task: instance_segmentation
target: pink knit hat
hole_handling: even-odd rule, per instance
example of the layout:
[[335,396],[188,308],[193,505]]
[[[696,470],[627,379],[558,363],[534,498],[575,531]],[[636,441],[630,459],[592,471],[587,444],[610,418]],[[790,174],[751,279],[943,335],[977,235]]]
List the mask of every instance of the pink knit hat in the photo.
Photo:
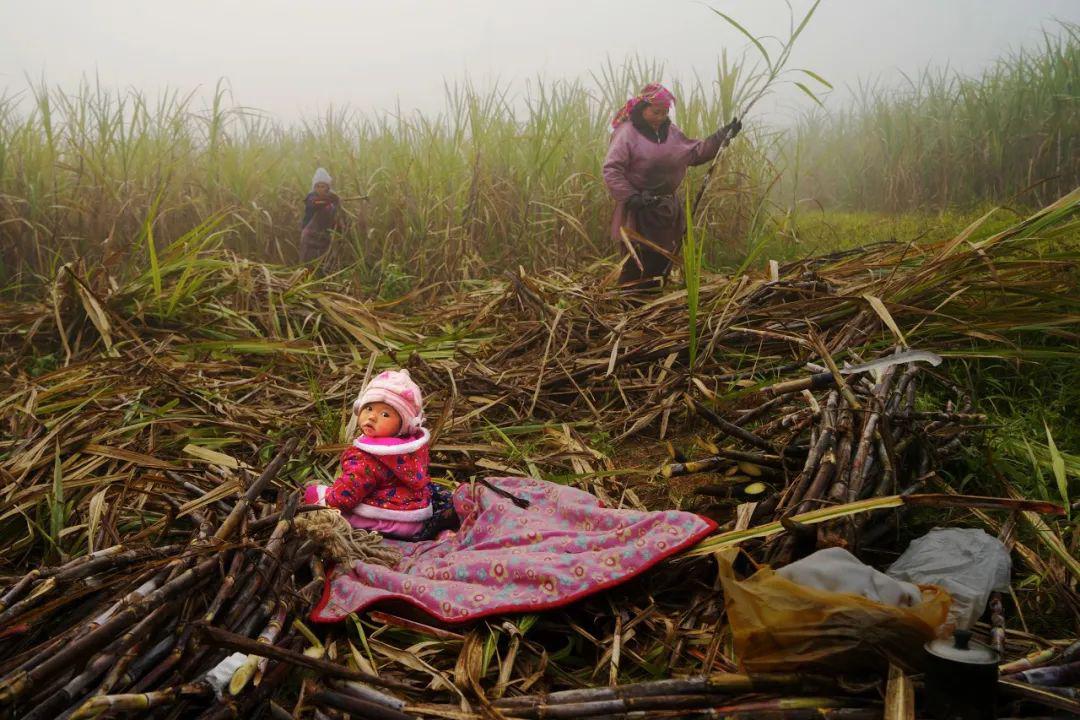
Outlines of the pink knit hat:
[[401,370],[385,371],[376,376],[366,387],[355,402],[353,408],[356,415],[365,404],[376,402],[382,402],[392,407],[401,416],[402,424],[399,436],[406,437],[416,434],[424,421],[421,390],[411,379],[408,370]]

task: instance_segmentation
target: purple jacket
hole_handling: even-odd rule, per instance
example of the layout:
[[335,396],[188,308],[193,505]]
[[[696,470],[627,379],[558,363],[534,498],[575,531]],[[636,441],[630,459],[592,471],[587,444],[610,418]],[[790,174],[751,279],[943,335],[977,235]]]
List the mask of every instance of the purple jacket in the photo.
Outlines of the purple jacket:
[[[635,217],[626,206],[626,200],[633,195],[647,190],[658,195],[673,195],[681,184],[689,166],[702,164],[711,160],[721,148],[721,133],[716,133],[703,140],[690,140],[674,124],[668,124],[665,139],[662,127],[660,136],[650,138],[635,126],[633,122],[627,121],[614,130],[603,167],[604,180],[612,196],[617,202],[612,222],[612,238],[621,245],[620,229],[625,226],[635,230]],[[680,219],[682,214],[680,205],[679,212]]]

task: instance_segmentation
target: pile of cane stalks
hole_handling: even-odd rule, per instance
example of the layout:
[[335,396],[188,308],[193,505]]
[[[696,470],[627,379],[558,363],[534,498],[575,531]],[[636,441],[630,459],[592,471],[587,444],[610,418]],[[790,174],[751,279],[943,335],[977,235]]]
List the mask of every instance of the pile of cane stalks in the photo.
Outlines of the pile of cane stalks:
[[[844,718],[917,717],[907,698],[920,681],[901,672],[861,678],[739,673],[712,555],[736,546],[755,562],[779,565],[825,546],[840,545],[865,558],[900,551],[905,520],[929,507],[947,521],[983,527],[1013,549],[1014,573],[1041,581],[995,598],[975,634],[1003,652],[1002,708],[1014,716],[1066,714],[1080,710],[1076,533],[1061,502],[1027,499],[999,472],[953,488],[949,463],[987,440],[988,415],[951,369],[987,362],[1031,363],[1077,355],[1077,192],[1001,233],[928,244],[889,242],[772,267],[765,275],[703,275],[693,323],[685,289],[631,297],[600,281],[610,266],[536,276],[524,273],[420,291],[390,304],[360,299],[345,277],[313,278],[308,270],[264,265],[233,256],[215,245],[221,229],[206,225],[159,253],[151,269],[127,280],[76,264],[65,265],[33,301],[0,300],[0,716],[16,718],[527,718],[616,717]],[[436,481],[451,487],[492,475],[522,474],[586,488],[612,507],[695,510],[718,521],[717,534],[638,579],[560,610],[439,628],[382,607],[327,628],[306,619],[326,580],[324,553],[303,528],[300,487],[333,478],[337,456],[356,430],[349,408],[366,377],[388,366],[407,366],[424,391]],[[1077,456],[1055,450],[1054,458],[1073,473]],[[1058,628],[1045,639],[1032,626]]]

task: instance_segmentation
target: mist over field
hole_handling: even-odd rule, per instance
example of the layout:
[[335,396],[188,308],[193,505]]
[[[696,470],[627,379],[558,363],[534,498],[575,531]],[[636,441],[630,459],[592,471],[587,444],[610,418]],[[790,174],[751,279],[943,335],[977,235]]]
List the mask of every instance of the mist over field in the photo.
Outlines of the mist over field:
[[[47,0],[31,3],[8,2],[0,6],[0,89],[23,90],[26,76],[70,88],[85,76],[115,88],[200,90],[204,100],[221,77],[227,78],[238,102],[292,120],[328,107],[349,105],[364,112],[444,108],[443,83],[471,79],[481,90],[502,81],[519,90],[532,78],[588,80],[607,60],[637,56],[662,62],[668,77],[712,79],[721,50],[737,55],[749,42],[710,13],[709,5],[732,15],[758,35],[782,36],[787,31],[788,13],[781,0],[730,0],[708,3],[691,0],[551,0],[543,2],[485,0],[370,2],[331,0],[300,6],[283,0],[164,3]],[[837,87],[839,100],[861,79],[891,84],[931,64],[973,74],[1007,51],[1037,41],[1042,28],[1057,20],[1080,21],[1080,4],[1070,0],[912,0],[826,0],[800,43],[793,63],[815,70]],[[802,101],[789,91],[777,110],[785,118]],[[811,3],[799,0],[793,6],[801,13]]]

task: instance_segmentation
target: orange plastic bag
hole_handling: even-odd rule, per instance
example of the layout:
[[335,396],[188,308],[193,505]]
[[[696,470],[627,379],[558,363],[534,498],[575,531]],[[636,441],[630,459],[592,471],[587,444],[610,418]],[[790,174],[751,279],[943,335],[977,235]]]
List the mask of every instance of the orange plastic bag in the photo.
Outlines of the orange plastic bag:
[[732,565],[733,555],[718,558],[727,614],[738,662],[744,672],[778,672],[861,673],[887,670],[890,660],[910,671],[919,671],[925,657],[924,644],[935,637],[937,629],[946,619],[951,599],[947,592],[937,586],[919,586],[924,600],[914,607],[893,607],[851,594],[824,591],[801,585],[779,576],[769,567],[763,567],[745,581],[736,580]]

